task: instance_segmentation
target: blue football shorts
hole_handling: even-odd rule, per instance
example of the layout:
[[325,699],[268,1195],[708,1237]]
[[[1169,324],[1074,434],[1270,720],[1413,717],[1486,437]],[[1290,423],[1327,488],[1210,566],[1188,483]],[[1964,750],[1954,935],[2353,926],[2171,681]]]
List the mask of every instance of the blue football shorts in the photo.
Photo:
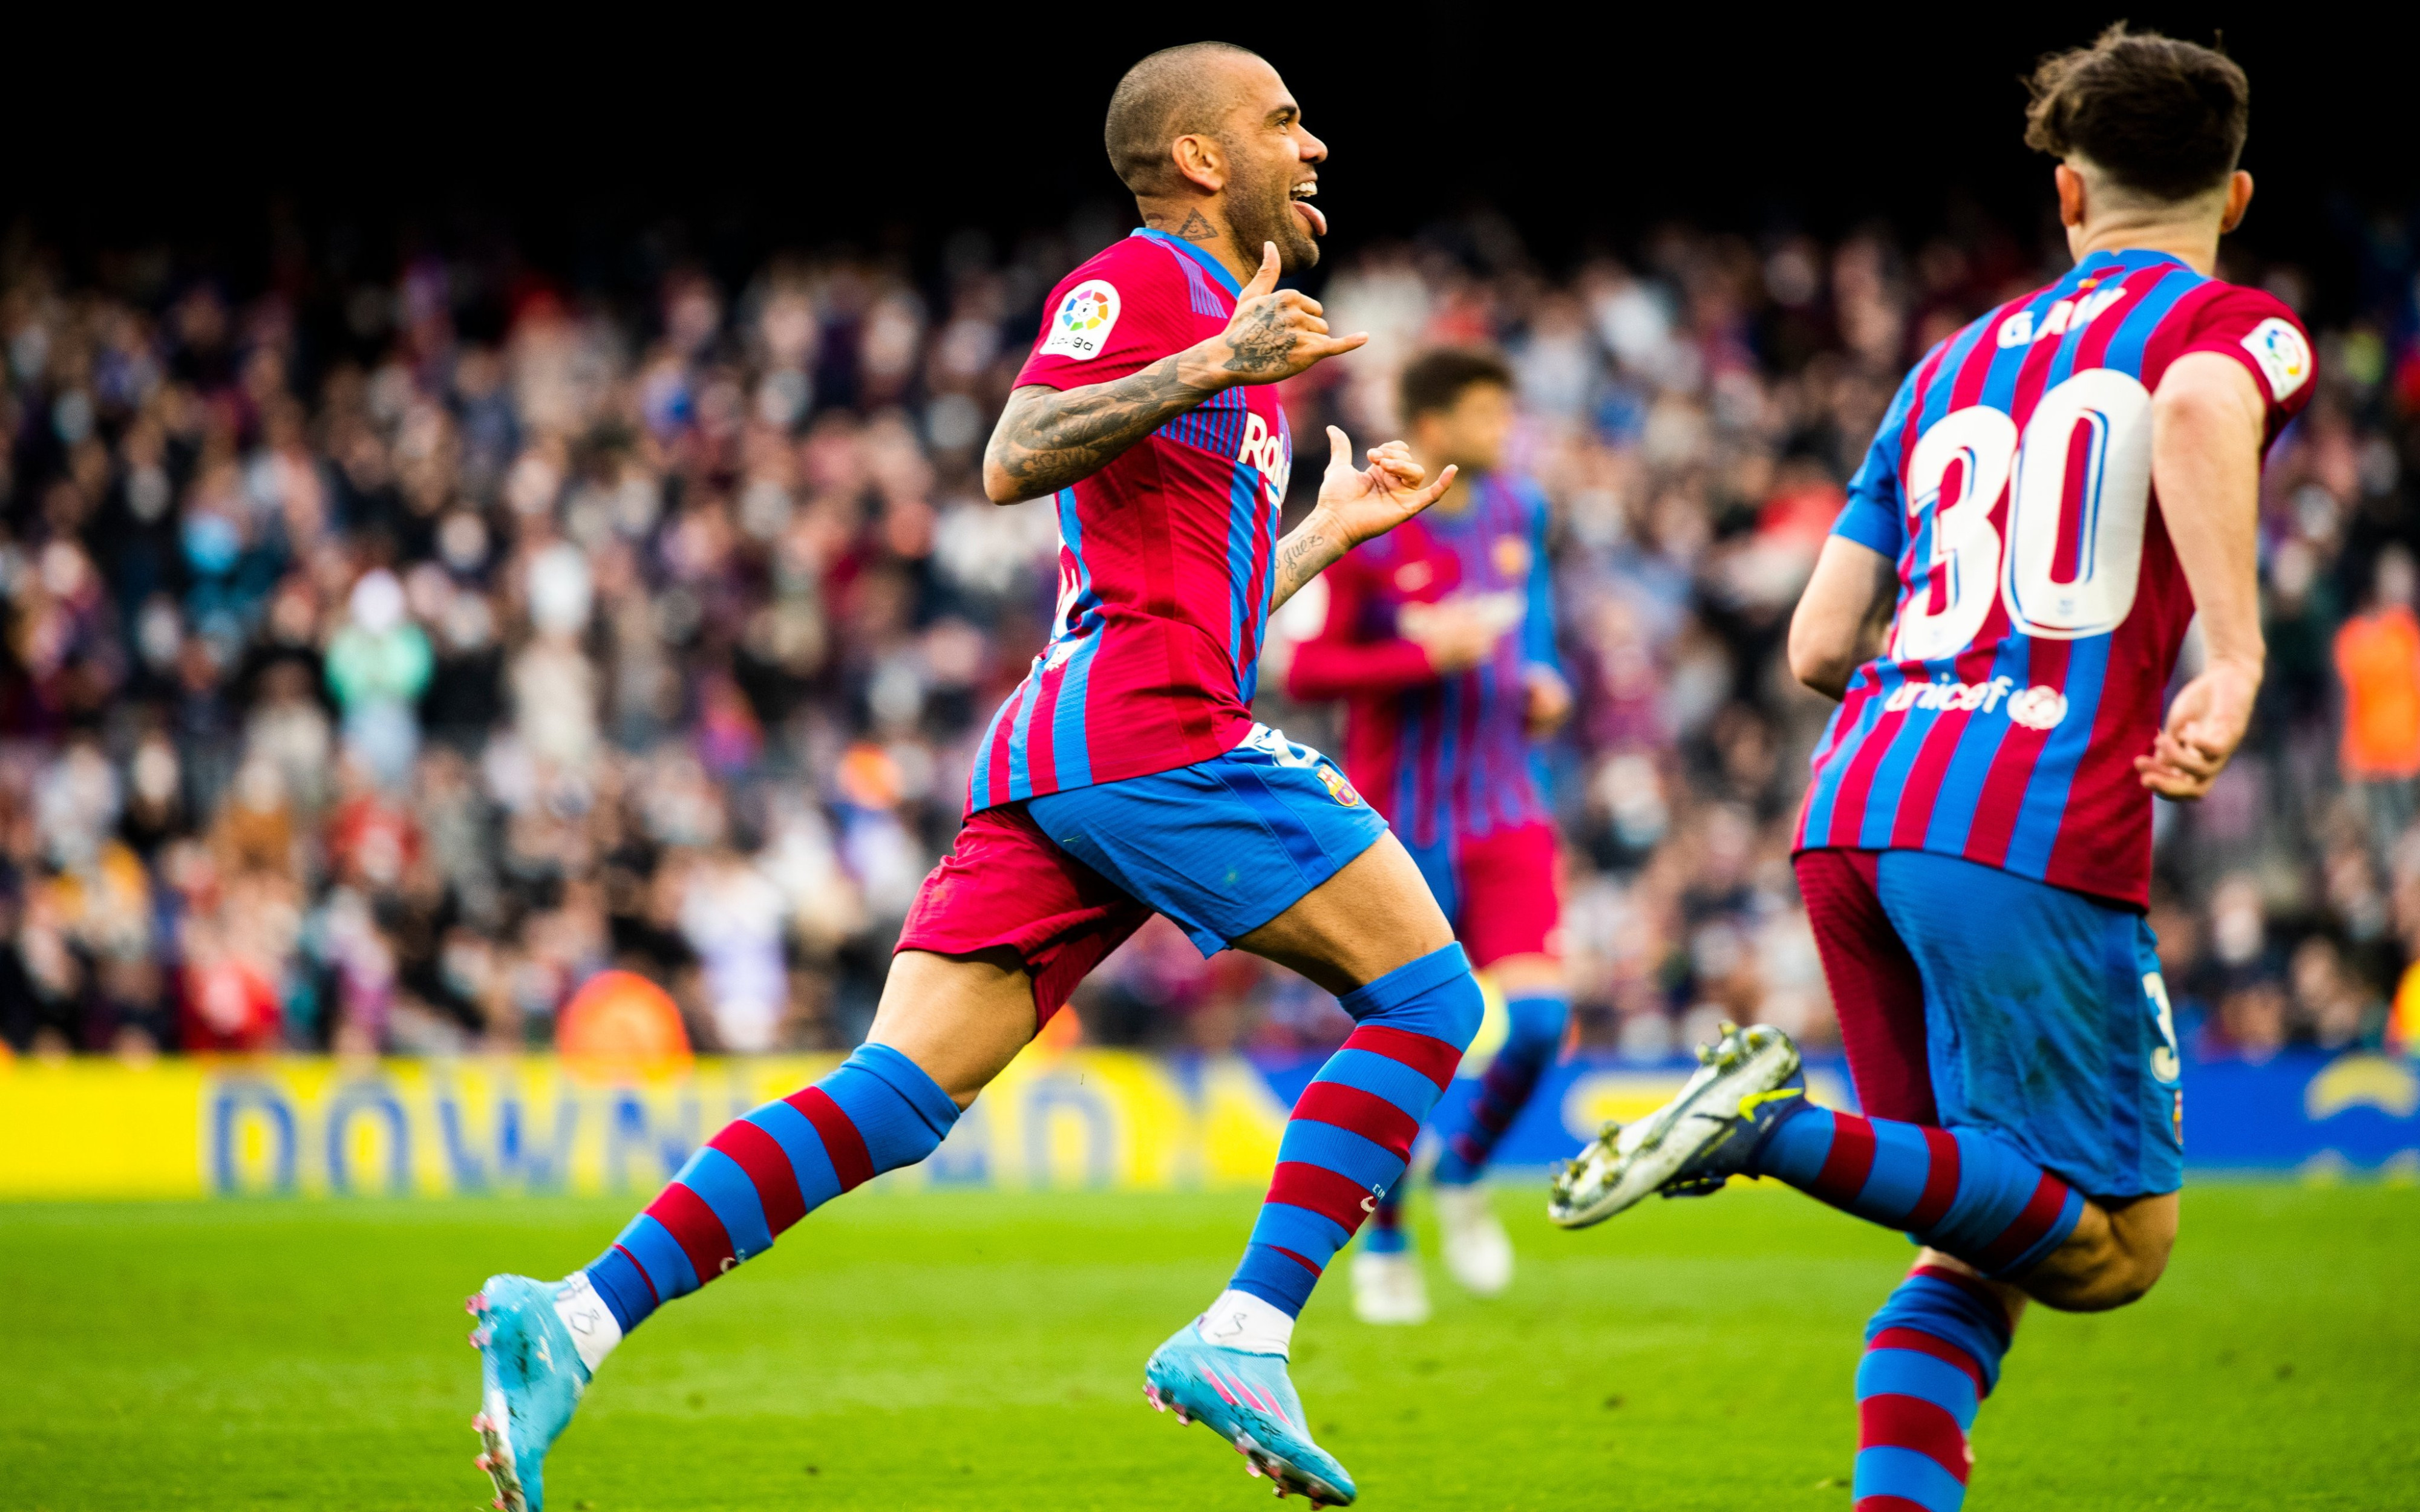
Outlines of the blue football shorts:
[[1031,798],[1025,811],[1047,838],[1129,895],[1177,923],[1207,957],[1281,914],[1376,841],[1388,826],[1325,756],[1258,723],[1243,742],[1218,757],[1174,769]]
[[2180,1061],[2152,932],[2140,915],[2124,907],[1968,860],[1914,851],[1815,850],[1799,855],[1795,866],[1827,977],[1860,1105],[1869,1116],[1998,1133],[2040,1165],[2093,1197],[2122,1198],[2178,1190],[2182,1177]]

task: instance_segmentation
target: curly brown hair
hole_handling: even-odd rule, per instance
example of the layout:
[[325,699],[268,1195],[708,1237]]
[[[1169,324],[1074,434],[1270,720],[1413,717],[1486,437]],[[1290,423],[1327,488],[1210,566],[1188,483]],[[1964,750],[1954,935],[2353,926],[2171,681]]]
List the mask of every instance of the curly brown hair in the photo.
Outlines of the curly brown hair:
[[2130,32],[2122,21],[2104,31],[2091,46],[2044,56],[2029,80],[2026,145],[2055,156],[2081,156],[2129,190],[2167,203],[2193,198],[2223,185],[2236,167],[2247,132],[2249,86],[2244,70],[2221,51],[2149,32]]

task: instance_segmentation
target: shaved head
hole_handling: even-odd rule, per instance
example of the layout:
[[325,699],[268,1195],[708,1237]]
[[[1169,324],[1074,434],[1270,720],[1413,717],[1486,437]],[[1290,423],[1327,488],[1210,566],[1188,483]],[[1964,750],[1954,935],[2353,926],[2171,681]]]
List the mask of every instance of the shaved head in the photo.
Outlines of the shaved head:
[[1223,42],[1204,41],[1168,48],[1145,56],[1129,69],[1115,89],[1106,116],[1105,142],[1113,169],[1131,193],[1140,195],[1166,193],[1175,189],[1178,175],[1169,149],[1177,137],[1191,134],[1213,135],[1238,98],[1242,61],[1263,61],[1248,49]]

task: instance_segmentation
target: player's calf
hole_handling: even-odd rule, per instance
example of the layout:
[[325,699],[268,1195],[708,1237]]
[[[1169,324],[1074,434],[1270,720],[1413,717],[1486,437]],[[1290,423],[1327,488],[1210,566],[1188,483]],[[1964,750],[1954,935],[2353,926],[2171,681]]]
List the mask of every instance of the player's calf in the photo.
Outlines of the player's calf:
[[1483,1001],[1466,958],[1401,844],[1383,831],[1362,856],[1240,943],[1336,989],[1357,1026],[1298,1099],[1282,1138],[1267,1198],[1227,1291],[1158,1350],[1145,1369],[1151,1401],[1212,1427],[1279,1487],[1330,1504],[1350,1504],[1357,1494],[1349,1474],[1312,1441],[1285,1370],[1295,1320],[1325,1269],[1404,1173],[1414,1136],[1480,1025]]
[[559,1284],[509,1275],[491,1278],[473,1303],[483,1365],[480,1468],[490,1474],[505,1512],[539,1512],[544,1459],[606,1355],[663,1303],[691,1292],[771,1245],[776,1237],[816,1207],[886,1171],[915,1164],[933,1153],[977,1090],[1033,1032],[1030,979],[995,964],[910,952],[894,970],[872,1038],[829,1075],[730,1124],[715,1135],[594,1262]]
[[1919,1263],[1869,1323],[1866,1351],[1855,1377],[1859,1427],[1853,1495],[1856,1512],[1956,1512],[1962,1504],[1973,1459],[1967,1437],[1983,1400],[1996,1383],[2002,1361],[2010,1344],[2014,1320],[1999,1288],[1955,1263]]

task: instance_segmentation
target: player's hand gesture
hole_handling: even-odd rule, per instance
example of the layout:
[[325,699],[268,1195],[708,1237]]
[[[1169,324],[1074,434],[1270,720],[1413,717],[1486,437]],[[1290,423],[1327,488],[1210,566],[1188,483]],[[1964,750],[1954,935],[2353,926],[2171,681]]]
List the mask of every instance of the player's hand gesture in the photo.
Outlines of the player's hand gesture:
[[1193,350],[1206,360],[1214,381],[1218,387],[1279,381],[1300,373],[1325,358],[1356,349],[1368,341],[1366,332],[1332,337],[1319,302],[1297,291],[1276,289],[1280,269],[1276,243],[1267,242],[1262,266],[1242,290],[1226,331]]
[[1342,429],[1330,424],[1331,459],[1323,477],[1315,507],[1335,525],[1342,550],[1380,534],[1426,509],[1449,489],[1458,471],[1449,464],[1433,483],[1401,440],[1369,449],[1367,469],[1355,469],[1350,440]]
[[2143,786],[2176,801],[2205,797],[2246,733],[2259,676],[2229,662],[2215,662],[2180,690],[2171,704],[2151,753],[2133,762]]

